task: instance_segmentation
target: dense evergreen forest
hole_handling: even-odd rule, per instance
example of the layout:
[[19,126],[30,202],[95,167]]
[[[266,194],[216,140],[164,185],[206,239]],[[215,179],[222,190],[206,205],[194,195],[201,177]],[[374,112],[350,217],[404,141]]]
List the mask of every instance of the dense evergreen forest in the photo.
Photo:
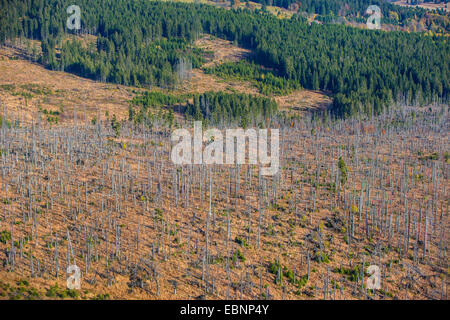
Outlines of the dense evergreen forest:
[[343,23],[339,17],[344,17],[349,21],[360,23],[365,23],[369,15],[366,11],[370,5],[376,5],[380,7],[381,11],[381,23],[390,25],[407,27],[414,30],[417,23],[421,24],[421,31],[430,30],[437,33],[450,33],[450,14],[440,9],[431,11],[420,7],[408,7],[396,5],[386,0],[306,0],[302,1],[294,0],[255,0],[255,2],[261,3],[263,6],[272,5],[288,9],[296,10],[300,13],[315,14],[315,20],[327,24]]
[[[384,0],[304,0],[300,1],[296,0],[253,0],[256,2],[266,5],[272,5],[285,8],[289,8],[293,4],[298,4],[299,11],[304,12],[317,14],[323,16],[342,16],[354,18],[362,18],[359,20],[363,21],[366,10],[371,5],[375,5],[379,6],[383,14],[382,22],[385,23],[398,24],[402,24],[411,19],[420,19],[429,11],[419,7],[405,7],[396,5]],[[447,14],[442,10],[437,10],[435,11],[441,14]],[[449,32],[448,25],[443,26]],[[390,14],[396,18],[389,17],[389,12]]]
[[97,36],[96,46],[85,47],[78,41],[65,41],[67,32],[66,23],[68,16],[66,9],[73,2],[51,0],[25,1],[0,0],[0,43],[10,45],[18,37],[42,40],[42,53],[41,62],[54,69],[64,70],[94,79],[137,86],[158,85],[170,87],[176,83],[176,64],[180,57],[190,57],[194,68],[201,65],[201,51],[192,47],[192,42],[203,32],[230,40],[254,51],[252,62],[277,71],[278,75],[305,88],[327,90],[334,94],[333,110],[340,115],[348,115],[356,112],[377,113],[396,100],[425,103],[437,99],[447,100],[449,96],[449,73],[450,50],[448,41],[443,37],[429,36],[399,32],[388,32],[357,29],[340,25],[309,25],[304,18],[295,15],[290,19],[279,19],[264,11],[226,10],[207,5],[158,2],[138,0],[120,0],[76,1],[82,10],[81,28]]
[[261,127],[265,125],[267,118],[274,114],[277,110],[277,104],[271,99],[264,97],[256,97],[246,94],[232,94],[220,92],[206,92],[206,93],[194,96],[193,103],[188,104],[187,110],[187,114],[196,120],[203,120],[210,124],[217,125],[233,123],[239,120],[239,126],[245,128],[251,125],[257,125]]
[[278,111],[278,105],[272,99],[262,96],[257,97],[248,94],[217,92],[208,92],[201,94],[195,94],[177,95],[167,94],[155,91],[140,93],[131,102],[129,108],[129,120],[137,124],[145,123],[151,126],[155,121],[163,119],[170,127],[175,124],[172,108],[167,108],[165,114],[161,109],[156,107],[178,105],[184,109],[188,118],[203,121],[206,126],[209,124],[216,126],[221,126],[235,124],[245,128],[251,125],[265,126],[268,119]]
[[272,71],[265,69],[262,67],[253,63],[249,63],[241,60],[241,61],[235,63],[231,62],[225,63],[212,68],[206,68],[205,73],[215,74],[226,79],[235,79],[253,82],[258,89],[260,93],[270,96],[275,95],[285,95],[290,93],[294,90],[300,88],[298,82],[281,77]]

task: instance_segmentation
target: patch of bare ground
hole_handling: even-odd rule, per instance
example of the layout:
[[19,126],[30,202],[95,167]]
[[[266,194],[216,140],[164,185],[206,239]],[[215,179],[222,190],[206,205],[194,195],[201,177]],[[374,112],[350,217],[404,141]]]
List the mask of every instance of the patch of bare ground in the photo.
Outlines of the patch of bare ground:
[[[78,114],[79,119],[84,119],[84,113],[88,121],[99,113],[102,118],[107,110],[110,115],[115,114],[119,120],[128,116],[127,102],[135,95],[130,91],[134,89],[126,86],[103,83],[79,77],[65,72],[49,70],[38,64],[31,61],[17,58],[18,51],[8,48],[1,48],[0,53],[0,100],[6,104],[8,113],[14,118],[18,118],[27,122],[31,121],[35,115],[39,112],[39,108],[55,111],[63,111],[59,120],[70,121],[74,119],[74,113]],[[29,88],[34,88],[30,92]]]
[[215,66],[221,64],[225,62],[236,62],[240,60],[248,57],[251,55],[251,51],[247,49],[241,48],[235,45],[230,41],[225,40],[218,38],[212,36],[206,35],[195,41],[195,45],[200,48],[208,52],[212,52],[208,60],[203,66],[207,68]]
[[275,101],[277,102],[280,107],[280,110],[284,111],[288,111],[290,113],[294,113],[304,111],[308,109],[317,109],[324,110],[330,106],[333,100],[330,97],[319,91],[305,90],[298,90],[286,96],[281,96],[275,97]]
[[180,92],[185,93],[189,92],[202,93],[209,91],[223,91],[233,93],[244,93],[256,95],[260,95],[259,94],[258,90],[248,82],[241,81],[237,81],[225,80],[218,77],[214,75],[209,74],[205,74],[202,70],[198,69],[194,69],[192,72],[192,78],[189,83],[183,84],[179,89]]

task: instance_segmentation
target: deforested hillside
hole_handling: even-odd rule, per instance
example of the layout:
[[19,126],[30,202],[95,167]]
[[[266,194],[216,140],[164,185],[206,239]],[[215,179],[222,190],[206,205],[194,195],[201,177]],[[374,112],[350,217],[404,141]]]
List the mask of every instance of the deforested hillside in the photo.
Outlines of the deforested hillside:
[[[54,126],[42,120],[23,126],[18,119],[6,118],[3,107],[0,141],[1,154],[0,225],[0,296],[12,299],[57,299],[61,298],[106,299],[447,299],[448,260],[447,256],[449,168],[448,108],[407,108],[402,106],[371,119],[361,117],[344,120],[328,117],[306,116],[300,120],[271,116],[270,127],[280,129],[280,171],[272,177],[261,176],[261,167],[253,165],[175,165],[170,161],[171,143],[168,128],[160,121],[149,126],[102,115],[95,123],[81,119],[70,126]],[[77,265],[81,271],[81,290],[66,289],[66,271],[69,265]],[[366,287],[370,264],[379,267],[381,286],[378,291]]]
[[[53,299],[98,300],[115,299],[189,300],[190,306],[206,308],[203,300],[252,300],[246,306],[262,304],[272,307],[271,300],[448,300],[449,171],[450,167],[449,44],[445,34],[372,30],[327,22],[332,15],[357,22],[367,1],[272,1],[255,7],[255,3],[235,1],[207,3],[139,0],[81,0],[76,2],[51,0],[27,1],[0,0],[0,300],[44,300]],[[159,302],[144,307],[164,308],[168,319],[186,316],[175,302],[168,307]],[[420,20],[422,10],[392,6],[393,17],[401,12],[398,23],[406,23],[413,11]],[[295,11],[291,4],[306,6]]]

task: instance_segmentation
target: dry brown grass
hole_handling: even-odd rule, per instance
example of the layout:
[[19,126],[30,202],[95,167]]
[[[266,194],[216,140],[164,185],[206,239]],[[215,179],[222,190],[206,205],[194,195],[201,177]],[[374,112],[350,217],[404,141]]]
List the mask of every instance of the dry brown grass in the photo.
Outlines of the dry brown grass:
[[211,51],[214,55],[202,66],[208,68],[221,64],[225,62],[235,62],[246,58],[251,55],[251,51],[247,49],[241,48],[235,45],[230,41],[225,40],[218,38],[212,36],[206,35],[195,41],[195,46],[196,46],[206,51]]
[[[88,121],[99,113],[103,118],[106,111],[111,115],[115,113],[119,120],[128,116],[128,101],[135,95],[131,93],[132,88],[120,85],[110,84],[94,81],[63,72],[49,70],[36,63],[21,59],[15,60],[17,52],[3,47],[0,51],[0,85],[14,85],[14,90],[0,89],[0,98],[7,106],[7,110],[12,116],[29,121],[37,114],[39,104],[43,109],[54,110],[59,110],[62,106],[64,110],[61,120],[70,122],[75,108],[78,115],[84,119],[85,110]],[[48,90],[49,94],[35,94],[22,89],[32,84],[38,88]],[[20,95],[21,91],[30,93],[34,96],[26,101],[24,96]]]

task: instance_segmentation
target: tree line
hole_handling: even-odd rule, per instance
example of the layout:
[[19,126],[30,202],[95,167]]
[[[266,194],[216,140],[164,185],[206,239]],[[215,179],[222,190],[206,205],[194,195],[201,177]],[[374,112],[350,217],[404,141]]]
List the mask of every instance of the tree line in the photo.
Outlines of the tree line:
[[244,128],[256,125],[262,128],[265,124],[267,119],[276,113],[278,106],[274,100],[261,96],[253,96],[249,94],[243,94],[239,93],[233,94],[222,92],[208,92],[195,95],[192,103],[189,103],[186,110],[186,114],[195,120],[201,120],[207,124],[220,125],[237,124]]
[[259,65],[242,60],[235,63],[233,62],[224,63],[214,67],[204,69],[206,73],[217,75],[226,79],[234,79],[252,82],[258,88],[259,92],[265,95],[286,95],[290,93],[294,90],[300,88],[299,83],[279,76],[274,71],[265,69]]
[[[96,45],[86,48],[76,41],[63,41],[66,30],[65,23],[68,16],[65,9],[70,5],[69,1],[44,0],[36,1],[22,1],[2,0],[2,8],[0,30],[0,43],[9,44],[18,36],[42,40],[42,62],[87,77],[99,77],[111,82],[144,86],[155,84],[170,87],[176,83],[176,66],[180,56],[190,55],[193,67],[201,66],[201,52],[190,44],[202,33],[208,33],[234,42],[253,51],[252,62],[277,71],[280,76],[305,88],[328,91],[334,94],[333,110],[340,115],[350,115],[361,111],[369,114],[379,113],[395,101],[401,100],[410,103],[426,103],[438,100],[447,102],[450,88],[449,71],[450,50],[448,41],[443,37],[395,32],[364,30],[338,25],[308,25],[305,18],[295,15],[290,19],[280,19],[261,10],[226,10],[207,5],[179,3],[166,3],[146,1],[104,0],[94,2],[83,0],[78,2],[82,12],[82,29],[97,35]],[[62,44],[61,53],[56,49]]]
[[174,119],[173,110],[177,108],[185,114],[188,120],[194,120],[203,121],[205,126],[211,125],[220,126],[238,125],[244,128],[257,125],[263,127],[278,110],[278,106],[276,102],[268,97],[260,96],[255,96],[250,94],[217,92],[210,91],[204,93],[175,95],[156,91],[147,91],[139,94],[130,101],[129,112],[129,120],[137,124],[146,124],[150,127],[154,125],[155,121],[162,121],[170,127],[175,124]]
[[[359,22],[366,20],[367,17],[364,18],[365,12],[370,5],[375,5],[379,6],[382,12],[382,23],[398,25],[403,25],[409,21],[413,20],[420,20],[430,11],[420,7],[406,7],[397,5],[385,0],[304,0],[299,2],[298,0],[254,0],[264,5],[272,5],[288,9],[293,7],[294,4],[298,5],[298,11],[321,16],[317,19],[327,21],[331,16],[343,16]],[[447,21],[436,20],[445,31],[450,31],[450,26]],[[442,15],[448,15],[443,9],[437,9],[432,12]]]

